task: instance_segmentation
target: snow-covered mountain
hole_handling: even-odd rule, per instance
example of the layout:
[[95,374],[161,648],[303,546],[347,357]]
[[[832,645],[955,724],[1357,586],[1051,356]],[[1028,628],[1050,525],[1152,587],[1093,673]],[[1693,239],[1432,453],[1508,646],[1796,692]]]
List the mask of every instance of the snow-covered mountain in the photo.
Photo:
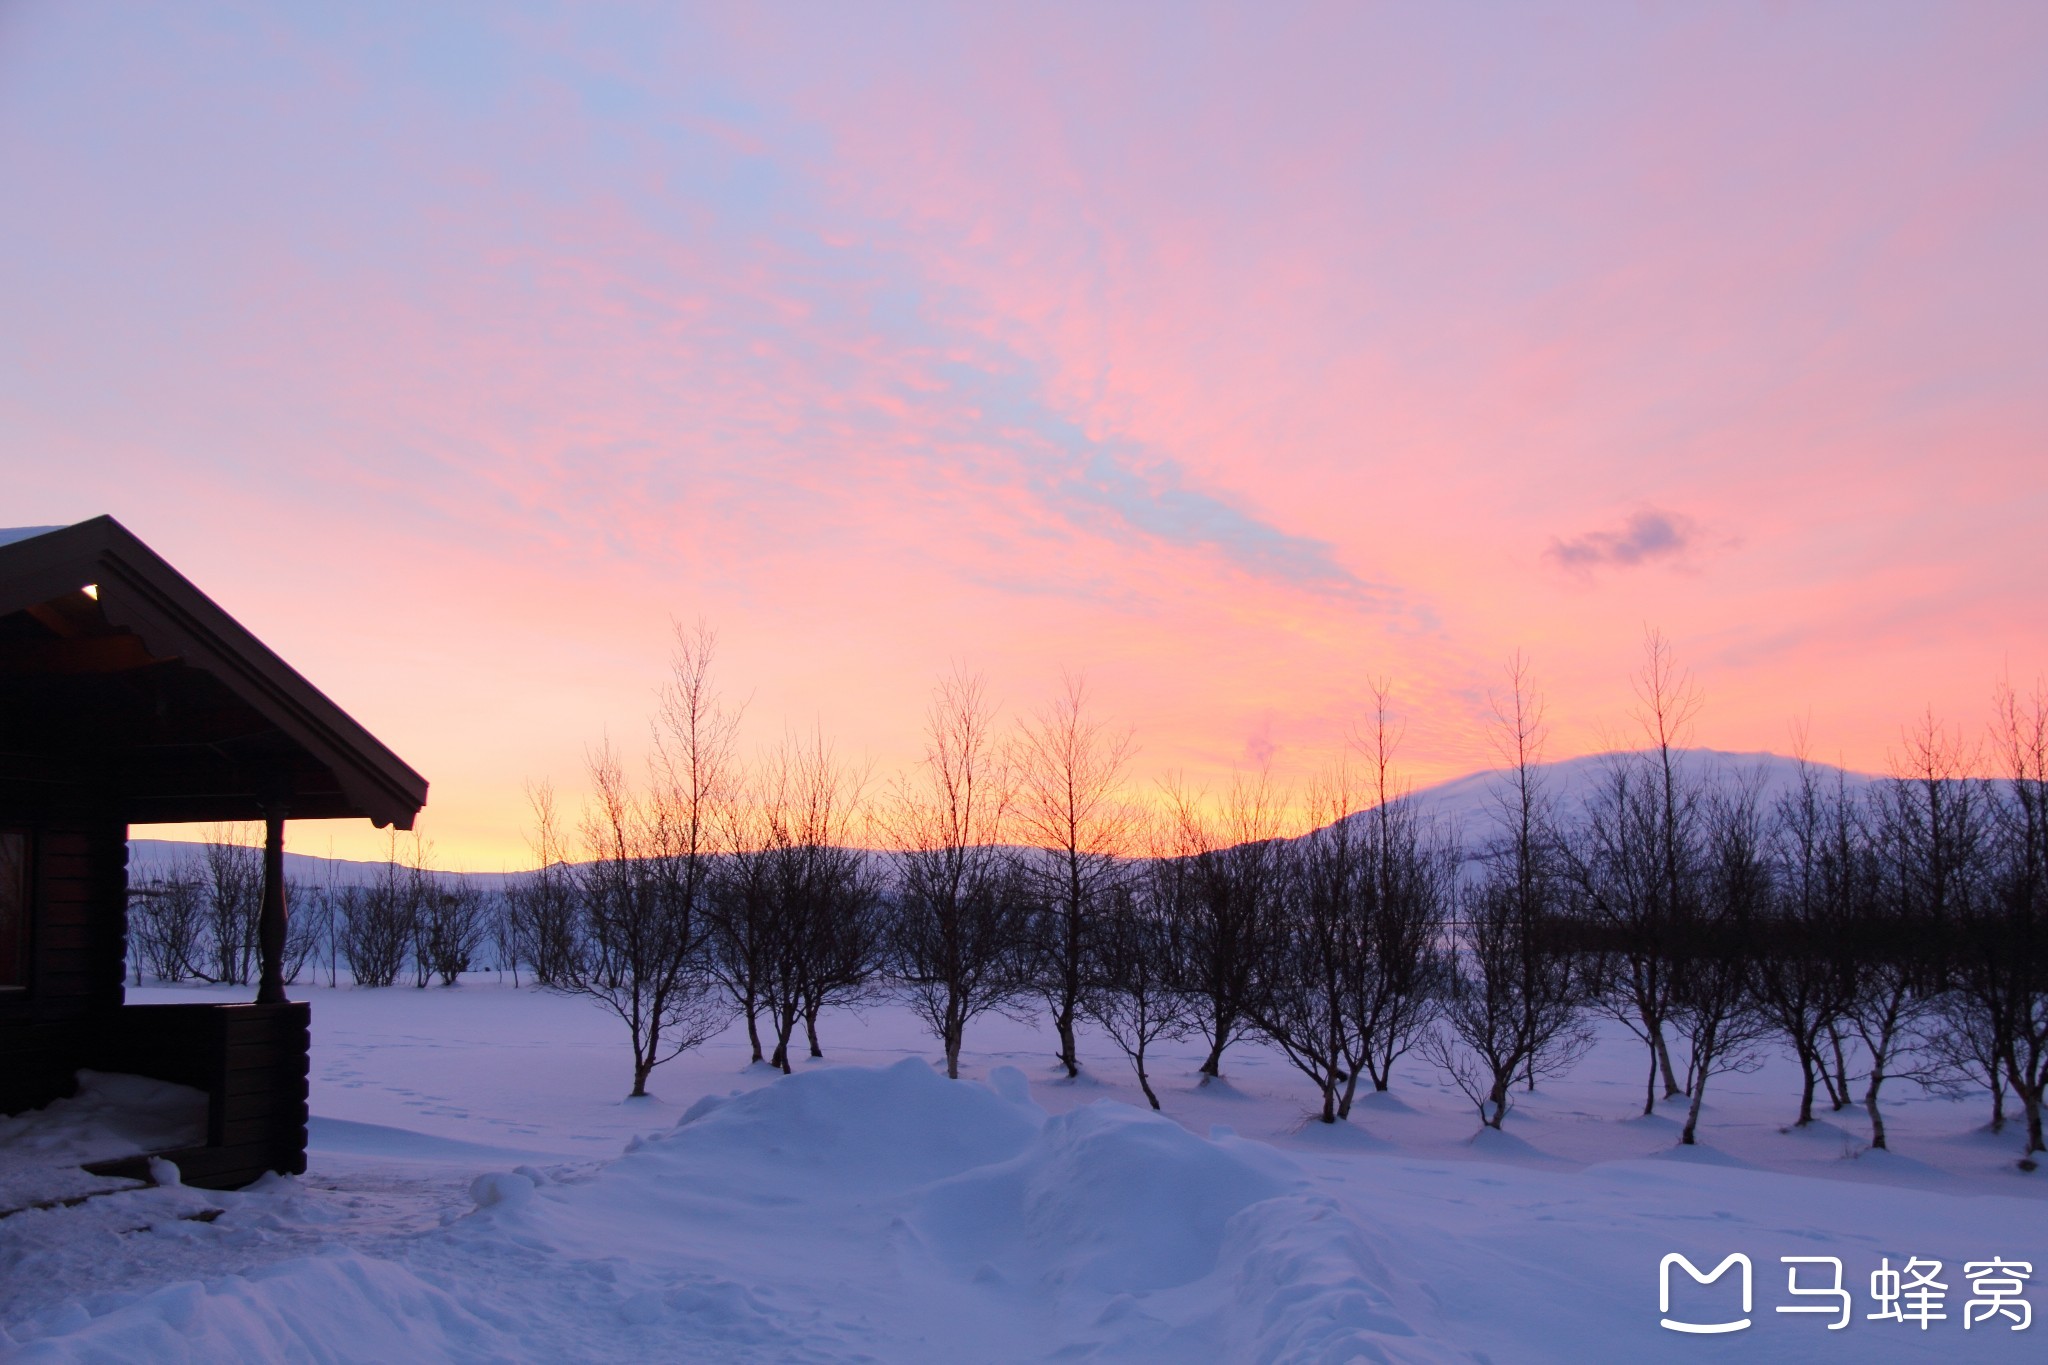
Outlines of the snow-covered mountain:
[[[1509,775],[1489,769],[1411,792],[1408,798],[1424,819],[1470,843],[1485,841],[1498,826]],[[1783,796],[1797,788],[1800,760],[1766,752],[1738,753],[1698,748],[1678,751],[1682,773],[1709,786],[1747,781],[1757,782],[1761,805],[1768,810]],[[1613,752],[1581,756],[1538,767],[1541,796],[1551,804],[1555,818],[1568,827],[1576,822],[1616,764],[1639,756]],[[1852,794],[1866,789],[1877,778],[1816,762],[1812,766],[1824,785],[1831,790],[1839,778]]]
[[[1506,778],[1501,771],[1480,771],[1412,792],[1409,797],[1423,817],[1471,845],[1487,840],[1495,829]],[[1796,786],[1799,761],[1771,753],[1734,753],[1702,748],[1680,751],[1684,772],[1709,784],[1747,780],[1758,781],[1766,808]],[[1572,824],[1614,764],[1628,756],[1608,753],[1576,757],[1540,766],[1543,792],[1561,823]],[[372,884],[383,873],[385,863],[330,858],[287,852],[286,876],[305,886],[340,887]],[[137,839],[130,842],[130,880],[164,873],[200,857],[200,847],[192,843],[155,839]],[[442,880],[466,882],[495,891],[520,873],[490,872],[475,873],[437,872]],[[1824,764],[1814,764],[1823,781],[1831,787],[1839,773],[1851,792],[1864,790],[1876,778]]]
[[[288,880],[304,886],[339,887],[372,885],[385,872],[385,862],[327,858],[288,851],[285,855],[285,869]],[[130,839],[128,873],[131,885],[153,875],[164,875],[180,869],[197,869],[202,855],[202,845],[195,842],[154,839]],[[487,890],[495,890],[520,874],[496,872],[469,873],[437,871],[434,875],[442,881],[471,883]]]

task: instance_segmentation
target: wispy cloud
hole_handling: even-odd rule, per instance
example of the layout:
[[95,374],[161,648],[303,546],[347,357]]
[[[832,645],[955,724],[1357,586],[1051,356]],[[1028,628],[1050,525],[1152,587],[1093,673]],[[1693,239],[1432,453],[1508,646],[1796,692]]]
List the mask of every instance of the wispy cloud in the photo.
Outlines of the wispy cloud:
[[1699,529],[1691,519],[1681,515],[1648,507],[1632,514],[1621,529],[1591,531],[1569,539],[1554,539],[1544,558],[1564,569],[1584,573],[1603,566],[1634,567],[1654,562],[1680,559],[1698,543]]

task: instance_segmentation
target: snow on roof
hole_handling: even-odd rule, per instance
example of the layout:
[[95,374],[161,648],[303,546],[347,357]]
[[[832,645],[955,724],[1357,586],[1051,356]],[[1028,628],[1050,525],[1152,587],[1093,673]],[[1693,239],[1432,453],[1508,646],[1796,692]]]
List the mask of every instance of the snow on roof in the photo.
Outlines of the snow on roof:
[[48,525],[49,526],[7,527],[0,527],[0,545],[6,545],[64,529],[62,526]]

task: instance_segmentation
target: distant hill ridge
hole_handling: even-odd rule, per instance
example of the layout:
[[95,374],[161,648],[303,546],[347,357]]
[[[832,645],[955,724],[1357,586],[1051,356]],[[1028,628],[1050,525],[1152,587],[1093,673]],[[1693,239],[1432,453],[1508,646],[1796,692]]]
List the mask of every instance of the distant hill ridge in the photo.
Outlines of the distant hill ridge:
[[[1465,841],[1483,839],[1498,819],[1499,801],[1506,788],[1507,771],[1495,769],[1477,772],[1414,791],[1407,795],[1423,816],[1458,832]],[[1758,781],[1760,802],[1767,809],[1797,786],[1800,760],[1767,752],[1738,753],[1704,748],[1676,750],[1685,775],[1712,785],[1749,778]],[[1616,762],[1644,756],[1638,751],[1614,751],[1577,757],[1537,766],[1542,796],[1552,804],[1557,818],[1569,825],[1595,793]],[[1851,792],[1861,791],[1879,778],[1813,761],[1808,766],[1831,788],[1839,777]]]
[[[1484,770],[1409,792],[1407,797],[1422,816],[1471,843],[1485,839],[1495,821],[1506,774],[1501,770]],[[1761,798],[1767,807],[1796,785],[1799,761],[1769,752],[1738,753],[1696,748],[1678,751],[1687,774],[1711,784],[1753,774],[1759,782]],[[1539,765],[1544,792],[1561,820],[1569,824],[1622,753],[1600,753]],[[286,874],[293,881],[312,886],[370,885],[384,872],[384,862],[338,859],[286,852]],[[131,879],[168,872],[181,863],[199,858],[198,843],[156,839],[131,840],[129,868]],[[443,881],[468,883],[494,891],[523,873],[438,871],[434,876]],[[1861,791],[1877,778],[1816,762],[1811,767],[1831,786],[1839,774],[1851,791]]]

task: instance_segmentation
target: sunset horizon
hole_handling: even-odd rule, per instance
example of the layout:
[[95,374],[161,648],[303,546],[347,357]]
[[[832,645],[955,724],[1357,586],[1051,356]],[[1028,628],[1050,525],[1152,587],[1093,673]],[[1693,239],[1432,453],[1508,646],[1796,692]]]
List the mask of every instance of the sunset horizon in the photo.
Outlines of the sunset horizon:
[[[1228,10],[1045,15],[896,6],[870,13],[367,11],[223,7],[132,16],[27,4],[0,18],[0,164],[9,182],[0,431],[9,526],[116,517],[431,780],[421,825],[450,869],[528,866],[528,783],[577,799],[592,744],[640,757],[676,623],[710,625],[748,753],[813,728],[883,779],[915,764],[930,690],[953,669],[980,675],[1011,720],[1085,676],[1099,716],[1136,731],[1132,781],[1218,787],[1263,765],[1297,785],[1339,750],[1384,681],[1406,732],[1398,763],[1417,788],[1492,766],[1488,699],[1518,652],[1549,708],[1553,760],[1624,746],[1645,630],[1662,631],[1704,698],[1691,742],[1727,751],[1790,753],[1879,773],[1923,716],[1979,735],[2001,679],[2025,691],[2048,669],[2048,366],[2043,14],[2025,7],[1552,11],[1290,9],[1261,22]],[[292,825],[294,851],[374,859],[384,837],[359,821]]]

